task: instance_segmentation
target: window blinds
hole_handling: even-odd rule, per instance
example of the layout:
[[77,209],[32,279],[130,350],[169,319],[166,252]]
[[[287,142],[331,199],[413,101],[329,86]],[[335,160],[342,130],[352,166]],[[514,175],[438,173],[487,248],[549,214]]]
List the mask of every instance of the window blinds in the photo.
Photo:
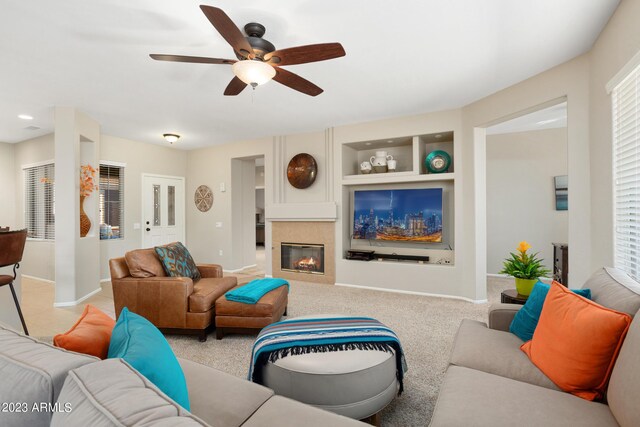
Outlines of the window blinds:
[[53,240],[55,237],[55,196],[54,183],[55,173],[54,164],[45,164],[36,166],[24,168],[25,210],[25,225],[28,231],[28,237],[32,238]]
[[614,88],[612,93],[613,155],[614,199],[615,247],[615,266],[625,271],[636,279],[640,279],[640,126],[640,67],[636,67],[631,73]]
[[100,220],[100,239],[111,239],[124,238],[124,167],[104,164],[100,164],[99,190]]

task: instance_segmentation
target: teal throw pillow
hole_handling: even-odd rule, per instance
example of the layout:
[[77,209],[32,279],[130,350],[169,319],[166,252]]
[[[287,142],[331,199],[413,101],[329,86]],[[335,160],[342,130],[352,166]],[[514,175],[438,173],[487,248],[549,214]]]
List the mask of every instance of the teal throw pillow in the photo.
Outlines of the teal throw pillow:
[[[538,323],[545,299],[551,286],[539,281],[535,285],[525,304],[515,315],[510,326],[510,331],[524,341],[528,341],[532,339],[533,335]],[[590,289],[574,289],[573,292],[588,299],[591,299],[591,293]]]
[[191,277],[194,281],[200,279],[201,275],[192,257],[186,247],[180,242],[176,242],[163,246],[155,247],[154,249],[158,256],[167,275],[171,277]]
[[163,392],[186,410],[190,410],[190,406],[185,377],[180,365],[164,336],[153,324],[143,317],[131,312],[125,306],[120,313],[112,333],[108,354],[108,358],[122,358]]

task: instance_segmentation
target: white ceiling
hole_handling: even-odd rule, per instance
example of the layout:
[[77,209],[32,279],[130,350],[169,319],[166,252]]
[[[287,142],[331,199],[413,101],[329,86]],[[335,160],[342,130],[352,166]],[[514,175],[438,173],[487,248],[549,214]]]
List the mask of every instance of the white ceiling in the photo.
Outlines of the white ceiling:
[[[174,132],[183,136],[173,147],[189,149],[238,140],[275,135],[320,130],[332,126],[461,107],[588,51],[620,0],[409,0],[394,2],[379,0],[248,0],[244,1],[222,0],[210,4],[223,9],[239,27],[253,20],[267,26],[266,38],[280,48],[327,42],[342,42],[347,56],[329,61],[285,67],[322,87],[326,91],[314,99],[271,81],[253,92],[248,88],[237,97],[224,97],[222,93],[233,75],[229,66],[159,62],[151,60],[147,54],[160,53],[233,58],[232,50],[210,24],[198,7],[202,0],[131,0],[127,1],[101,0],[33,0],[4,2],[0,14],[0,141],[16,142],[53,131],[53,106],[75,106],[101,123],[103,133],[166,146],[161,133]],[[17,114],[29,114],[35,117],[31,122],[18,119]],[[27,126],[38,126],[40,130],[23,130]]]

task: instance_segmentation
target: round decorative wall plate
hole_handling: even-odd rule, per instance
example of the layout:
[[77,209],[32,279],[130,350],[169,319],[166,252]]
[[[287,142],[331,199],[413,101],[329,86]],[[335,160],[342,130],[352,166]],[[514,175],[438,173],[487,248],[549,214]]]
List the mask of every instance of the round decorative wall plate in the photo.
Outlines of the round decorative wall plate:
[[441,150],[435,150],[428,155],[425,160],[425,166],[429,173],[442,173],[447,171],[451,163],[451,159],[450,155],[446,152]]
[[209,211],[212,206],[213,202],[213,194],[211,190],[208,186],[204,185],[200,185],[195,191],[194,200],[196,206],[199,211],[204,212]]
[[317,164],[313,156],[306,153],[301,153],[294,156],[289,162],[287,170],[287,179],[292,186],[299,189],[305,189],[312,185],[316,178],[317,174]]

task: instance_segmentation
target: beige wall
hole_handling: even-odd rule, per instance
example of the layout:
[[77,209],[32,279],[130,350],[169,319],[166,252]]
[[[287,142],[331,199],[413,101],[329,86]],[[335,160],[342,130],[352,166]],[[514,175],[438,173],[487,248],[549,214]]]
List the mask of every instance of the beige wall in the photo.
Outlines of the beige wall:
[[[167,147],[139,142],[107,135],[101,135],[101,145],[100,160],[125,163],[125,196],[124,239],[104,240],[100,241],[100,261],[101,271],[100,276],[103,280],[109,278],[108,259],[123,256],[125,252],[142,246],[142,234],[144,227],[142,216],[142,181],[141,177],[143,173],[187,177],[187,152]],[[187,181],[186,201],[187,205],[193,205],[193,193],[196,188],[190,189]],[[134,222],[142,224],[139,229],[133,229]],[[185,226],[190,227],[188,219]]]
[[591,192],[591,218],[590,227],[592,234],[591,270],[603,265],[613,265],[613,236],[612,149],[611,96],[606,93],[605,86],[614,76],[640,49],[640,32],[637,27],[640,20],[640,0],[623,0],[596,42],[589,56],[590,74],[589,79],[590,101],[590,116]]
[[[0,199],[2,202],[2,209],[0,209],[0,227],[7,227],[16,228],[15,189],[14,154],[14,144],[0,143]],[[9,287],[5,286],[0,288],[0,322],[16,328],[20,325]],[[14,271],[9,267],[0,269],[0,274],[12,275]],[[20,294],[20,279],[14,285],[19,296]]]
[[491,274],[499,273],[503,266],[503,261],[510,252],[514,252],[518,242],[525,240],[533,246],[532,250],[539,253],[547,268],[552,269],[553,259],[552,242],[567,242],[568,234],[568,211],[556,211],[553,177],[567,174],[567,151],[566,128],[550,129],[487,136],[487,272]]

